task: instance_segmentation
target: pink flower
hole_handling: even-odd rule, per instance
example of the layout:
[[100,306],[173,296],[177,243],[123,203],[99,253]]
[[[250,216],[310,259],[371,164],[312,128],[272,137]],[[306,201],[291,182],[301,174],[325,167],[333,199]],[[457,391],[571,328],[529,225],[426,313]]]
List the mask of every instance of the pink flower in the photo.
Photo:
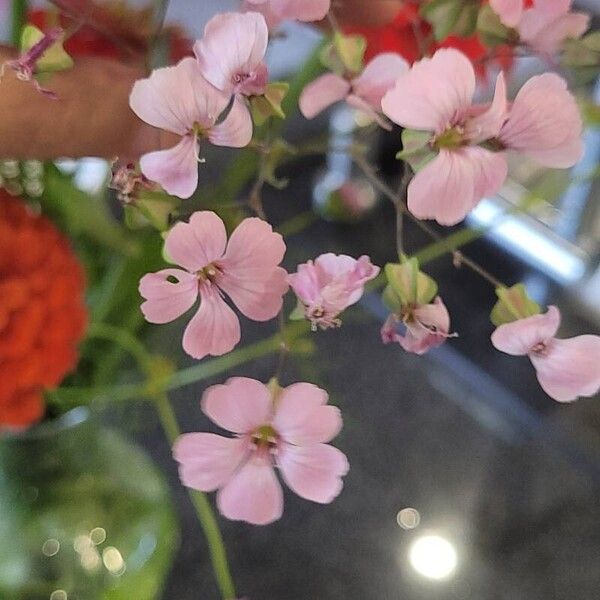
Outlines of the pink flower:
[[272,393],[271,388],[256,380],[238,377],[229,379],[224,385],[216,385],[206,390],[201,403],[203,412],[219,426],[237,435],[232,439],[209,433],[190,433],[180,436],[173,449],[175,459],[180,463],[180,478],[185,486],[207,492],[217,490],[217,504],[221,513],[229,519],[246,521],[258,525],[268,524],[280,518],[283,511],[283,493],[274,470],[274,465],[280,469],[283,479],[294,492],[305,499],[324,504],[332,502],[342,490],[341,477],[347,473],[349,466],[344,453],[326,443],[339,434],[342,424],[339,409],[327,405],[328,396],[325,391],[310,383],[297,383]]
[[257,11],[264,15],[269,27],[273,28],[279,25],[282,21],[289,20],[295,20],[307,22],[319,21],[325,18],[330,8],[331,0],[244,0],[242,7],[242,11],[252,10]]
[[14,71],[17,78],[23,81],[31,81],[38,91],[52,99],[57,99],[56,94],[52,91],[42,87],[34,77],[38,62],[49,49],[58,41],[63,37],[64,32],[62,28],[58,27],[54,27],[47,31],[39,41],[33,45],[30,49],[23,53],[16,59],[7,61],[0,67],[0,78],[3,74],[5,69],[9,69]]
[[502,23],[508,27],[512,27],[513,28],[520,22],[524,8],[524,0],[490,0],[489,3],[494,12],[499,16]]
[[587,14],[570,12],[572,0],[535,0],[533,7],[524,11],[522,18],[517,27],[521,41],[538,53],[550,55],[560,50],[565,41],[570,38],[579,38],[588,30],[590,18]]
[[305,317],[310,320],[314,330],[318,327],[325,329],[341,325],[338,315],[349,306],[356,303],[363,295],[365,283],[378,275],[380,268],[372,265],[368,256],[362,256],[357,260],[349,256],[328,253],[320,256],[314,261],[299,265],[297,273],[288,275],[289,283],[304,308]]
[[492,335],[491,339],[493,344],[498,350],[515,356],[528,355],[535,368],[540,385],[549,396],[560,402],[570,402],[581,396],[591,396],[596,394],[600,388],[600,337],[593,335],[583,335],[568,339],[558,339],[554,337],[560,325],[560,313],[556,306],[550,306],[546,313],[525,318],[499,326]]
[[572,167],[580,158],[583,152],[583,146],[581,138],[582,122],[576,100],[568,90],[566,82],[556,74],[547,73],[530,79],[526,82],[517,95],[510,109],[507,119],[497,138],[505,148],[515,150],[531,157],[544,166],[556,168]]
[[273,231],[269,224],[257,218],[246,218],[233,232],[228,243],[223,221],[212,211],[200,211],[193,214],[188,223],[180,222],[171,229],[165,241],[165,251],[169,258],[184,269],[170,268],[146,275],[140,280],[139,291],[145,301],[140,307],[147,321],[160,324],[172,321],[189,310],[200,296],[201,302],[199,308],[188,324],[183,337],[183,348],[190,356],[199,359],[207,355],[221,355],[232,350],[240,339],[240,324],[237,316],[224,300],[224,292],[245,316],[256,321],[265,321],[274,317],[281,309],[283,296],[287,290],[286,271],[278,266],[285,254],[285,244],[281,236]]
[[195,42],[194,49],[202,75],[213,85],[227,94],[260,95],[264,93],[268,79],[268,71],[264,59],[268,41],[268,28],[263,16],[255,12],[247,13],[221,13],[212,18],[206,25],[202,39]]
[[491,7],[500,17],[503,24],[517,29],[521,41],[535,51],[542,54],[551,55],[560,50],[566,39],[581,37],[588,28],[590,19],[588,14],[571,12],[572,0],[534,0],[534,6],[525,10],[523,0],[490,0]]
[[[445,342],[447,338],[453,335],[449,334],[450,324],[450,316],[441,298],[437,296],[433,303],[418,306],[413,308],[407,307],[406,311],[400,316],[393,314],[388,317],[381,330],[382,341],[386,343],[397,342],[406,351],[421,355]],[[397,327],[399,323],[403,324],[406,330],[404,335],[397,334]]]
[[507,173],[507,163],[503,155],[479,146],[479,143],[497,136],[506,117],[506,90],[503,74],[498,75],[494,99],[490,106],[473,106],[472,101],[475,89],[475,71],[468,58],[455,49],[443,49],[437,51],[431,59],[427,58],[416,63],[397,79],[396,86],[383,97],[382,104],[383,111],[392,121],[406,128],[431,132],[430,148],[438,152],[436,157],[416,173],[408,188],[408,207],[415,216],[423,219],[432,218],[445,225],[457,224],[484,196],[497,193],[505,180]]
[[336,102],[344,100],[350,105],[367,113],[381,125],[385,128],[389,128],[388,124],[380,118],[382,98],[394,85],[398,77],[408,70],[408,64],[399,54],[385,53],[377,56],[367,64],[361,75],[353,79],[348,80],[338,75],[330,73],[321,76],[306,86],[302,92],[299,101],[300,110],[307,119],[311,119]]
[[145,154],[140,161],[141,171],[147,178],[160,184],[168,193],[184,198],[190,197],[196,189],[198,181],[198,166],[199,138],[206,137],[214,144],[222,146],[243,147],[250,142],[252,135],[252,123],[245,107],[238,102],[234,102],[225,120],[217,125],[218,119],[229,104],[230,96],[216,89],[202,77],[196,60],[190,57],[182,60],[176,66],[157,69],[146,79],[136,81],[130,96],[130,107],[141,119],[151,125],[182,137],[180,142],[172,148]]

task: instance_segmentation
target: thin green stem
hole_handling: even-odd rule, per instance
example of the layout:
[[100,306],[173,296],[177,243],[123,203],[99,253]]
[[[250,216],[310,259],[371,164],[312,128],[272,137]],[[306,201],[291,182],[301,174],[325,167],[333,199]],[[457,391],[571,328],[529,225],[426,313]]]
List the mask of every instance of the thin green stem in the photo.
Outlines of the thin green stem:
[[20,45],[21,32],[26,22],[28,9],[28,4],[27,0],[12,0],[11,21],[11,41],[14,46],[18,48]]
[[91,324],[88,328],[87,335],[88,338],[96,338],[101,339],[115,343],[123,349],[131,354],[138,364],[141,370],[145,372],[149,369],[150,361],[150,355],[143,343],[138,340],[130,331],[110,324],[96,322]]
[[[223,600],[233,600],[237,597],[228,562],[224,541],[213,510],[206,495],[200,492],[189,490],[189,494],[208,544],[213,570]],[[158,394],[154,401],[161,423],[171,445],[173,445],[181,433],[174,410],[166,394]]]

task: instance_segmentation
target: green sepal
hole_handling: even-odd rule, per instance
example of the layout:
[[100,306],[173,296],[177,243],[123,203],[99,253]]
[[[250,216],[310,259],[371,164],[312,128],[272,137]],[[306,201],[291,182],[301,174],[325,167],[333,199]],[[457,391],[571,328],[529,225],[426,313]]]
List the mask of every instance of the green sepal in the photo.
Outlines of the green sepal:
[[385,267],[385,272],[389,285],[400,301],[402,305],[418,305],[427,304],[431,302],[437,294],[438,288],[437,284],[434,280],[419,269],[419,264],[417,258],[409,258],[400,264],[396,263],[388,263]]
[[146,190],[142,190],[134,201],[130,204],[126,205],[124,209],[125,215],[125,222],[128,227],[132,229],[137,229],[145,227],[149,224],[159,231],[166,231],[170,223],[170,215],[181,203],[180,199],[162,192],[157,192]]
[[518,42],[519,36],[516,30],[507,27],[501,22],[500,18],[489,5],[485,5],[480,9],[477,21],[477,34],[482,43],[489,48],[493,48],[502,45],[508,44],[512,45]]
[[594,80],[600,73],[600,32],[596,31],[587,35],[580,39],[572,39],[565,41],[564,50],[561,60],[562,65],[575,71],[579,83],[584,83]]
[[[64,50],[62,40],[58,40],[51,46],[50,46],[36,62],[36,73],[49,73],[67,70],[73,67],[74,63],[70,55]],[[35,26],[28,24],[23,29],[21,33],[20,46],[21,53],[24,53],[31,49],[34,45],[44,38],[44,33]]]
[[339,32],[334,33],[334,45],[338,55],[347,72],[354,74],[358,74],[363,70],[364,62],[364,57],[367,46],[366,39],[360,35],[346,35]]
[[340,75],[355,75],[362,71],[364,64],[364,56],[367,46],[366,39],[360,35],[346,35],[340,32],[334,32],[332,44],[327,44],[322,50],[320,54],[321,63],[329,70]]
[[499,299],[493,308],[490,317],[492,322],[496,327],[541,313],[541,309],[539,305],[528,297],[524,284],[520,283],[514,285],[510,288],[500,287],[496,289],[496,293]]
[[264,94],[260,96],[252,96],[250,99],[250,105],[253,121],[258,126],[262,125],[271,117],[276,117],[281,119],[285,119],[285,114],[282,109],[281,105],[289,90],[289,84],[286,82],[274,82],[268,84]]
[[442,41],[451,35],[463,37],[468,37],[474,34],[476,29],[479,9],[479,0],[432,0],[422,5],[420,11],[422,16],[432,25],[435,39],[438,41]]
[[299,300],[296,306],[290,314],[288,318],[293,321],[299,321],[305,319],[305,310],[303,305]]
[[402,310],[403,304],[400,298],[396,293],[389,283],[384,289],[382,296],[382,300],[387,309],[392,313],[396,314],[400,314]]
[[415,173],[425,167],[437,154],[430,148],[431,132],[408,129],[404,129],[402,133],[402,139],[403,149],[395,155],[397,159],[407,162]]

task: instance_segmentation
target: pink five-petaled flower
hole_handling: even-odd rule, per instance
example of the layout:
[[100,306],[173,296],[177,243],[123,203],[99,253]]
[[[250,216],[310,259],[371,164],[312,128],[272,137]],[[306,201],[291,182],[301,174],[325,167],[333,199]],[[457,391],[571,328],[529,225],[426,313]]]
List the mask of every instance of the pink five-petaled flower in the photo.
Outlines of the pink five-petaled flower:
[[572,0],[534,0],[534,6],[525,10],[523,0],[490,0],[490,4],[501,20],[506,25],[517,29],[521,41],[537,53],[551,55],[560,50],[566,39],[581,37],[588,28],[590,17],[583,13],[571,12]]
[[264,93],[268,80],[268,71],[264,59],[268,41],[268,30],[264,17],[255,11],[247,13],[221,13],[212,18],[205,27],[203,37],[195,43],[194,50],[203,76],[213,85],[220,90],[231,95],[260,95]]
[[505,81],[502,73],[498,76],[493,104],[485,106],[472,105],[476,81],[473,65],[465,55],[454,49],[443,49],[437,51],[431,59],[427,58],[416,63],[397,79],[396,86],[385,95],[382,101],[383,112],[394,122],[406,128],[431,132],[430,147],[439,154],[417,173],[408,187],[408,207],[417,218],[432,218],[445,225],[452,225],[462,220],[466,215],[484,196],[496,193],[504,183],[507,173],[507,163],[503,155],[479,146],[481,142],[497,136],[506,117],[507,106]]
[[230,378],[224,385],[217,385],[205,390],[201,404],[203,412],[220,427],[236,434],[232,439],[209,433],[184,433],[174,444],[174,457],[180,464],[180,478],[185,486],[206,492],[218,490],[217,503],[220,512],[229,519],[246,521],[258,525],[268,524],[280,518],[283,511],[283,493],[274,471],[274,464],[278,467],[287,485],[302,498],[323,504],[332,502],[339,494],[343,485],[341,479],[348,471],[348,461],[342,452],[328,444],[340,431],[343,422],[338,408],[327,405],[328,396],[325,391],[310,383],[298,383],[272,391],[271,387],[250,378]]
[[311,119],[336,102],[344,100],[350,105],[363,111],[385,128],[390,126],[378,115],[381,111],[381,100],[388,91],[393,88],[397,78],[409,68],[408,64],[399,54],[385,53],[377,56],[366,65],[362,73],[356,78],[349,80],[336,74],[330,73],[321,76],[306,86],[302,92],[299,101],[299,109],[307,119]]
[[207,355],[221,355],[232,350],[240,339],[240,320],[222,297],[225,292],[244,316],[257,321],[265,321],[274,317],[281,309],[283,296],[287,290],[286,271],[278,266],[283,258],[286,247],[280,234],[273,232],[269,224],[257,218],[247,218],[235,229],[228,242],[224,222],[212,211],[199,211],[191,216],[189,223],[181,222],[175,225],[168,234],[165,243],[165,251],[169,258],[184,269],[170,268],[146,275],[140,281],[139,292],[145,300],[141,308],[147,321],[160,324],[172,321],[189,310],[200,296],[200,307],[187,326],[183,338],[183,349],[193,357],[199,359]]
[[540,385],[549,396],[560,402],[567,402],[575,400],[580,396],[591,396],[597,393],[600,388],[600,337],[593,335],[583,335],[568,339],[558,339],[554,337],[560,325],[560,313],[556,306],[550,306],[545,314],[536,315],[501,325],[493,333],[491,339],[493,344],[498,350],[515,356],[528,355],[535,368]]
[[380,269],[372,264],[368,256],[362,256],[357,260],[349,256],[329,253],[320,256],[314,261],[299,265],[297,273],[288,275],[289,283],[304,308],[305,317],[310,320],[314,330],[318,327],[325,329],[341,325],[338,315],[349,306],[356,303],[363,295],[365,283],[378,275]]
[[306,22],[312,22],[321,20],[325,18],[330,8],[331,0],[245,0],[242,5],[242,11],[252,10],[260,12],[265,18],[268,25],[271,29],[278,26],[282,21],[291,20],[296,20]]
[[573,95],[568,91],[566,82],[556,74],[548,73],[533,77],[526,82],[518,93],[510,108],[507,120],[502,127],[497,139],[504,148],[517,151],[529,156],[544,166],[554,168],[565,168],[573,166],[581,157],[584,148],[581,137],[583,127],[579,109]]
[[[449,334],[450,324],[450,316],[441,298],[437,296],[433,303],[407,308],[401,316],[393,314],[388,317],[381,330],[381,338],[384,343],[398,342],[405,351],[421,355],[445,342],[453,334]],[[406,328],[404,335],[397,333],[397,327],[401,322]]]
[[180,136],[180,142],[170,149],[148,153],[141,157],[140,164],[141,171],[147,178],[160,184],[168,193],[184,198],[190,197],[196,189],[198,181],[198,168],[199,138],[206,137],[214,144],[222,146],[243,147],[250,142],[252,135],[252,123],[247,117],[247,108],[234,102],[225,120],[217,125],[219,118],[228,106],[231,97],[214,87],[203,78],[196,60],[191,57],[182,60],[176,66],[157,69],[146,79],[136,81],[130,96],[130,107],[145,123]]

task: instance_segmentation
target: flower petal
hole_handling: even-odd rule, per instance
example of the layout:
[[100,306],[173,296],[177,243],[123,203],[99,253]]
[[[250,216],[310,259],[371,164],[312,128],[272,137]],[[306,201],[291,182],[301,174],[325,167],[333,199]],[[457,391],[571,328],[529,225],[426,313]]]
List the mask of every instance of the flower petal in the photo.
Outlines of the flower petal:
[[208,131],[208,137],[211,142],[216,145],[236,148],[245,147],[250,143],[253,133],[253,124],[249,109],[244,100],[237,95],[234,100],[230,111],[225,120],[220,124],[213,127]]
[[240,340],[241,336],[239,320],[237,316],[214,288],[201,290],[201,304],[196,314],[190,321],[184,332],[183,341],[183,348],[192,358],[200,359],[208,355],[219,356],[232,350]]
[[277,399],[275,413],[272,424],[275,429],[286,442],[301,445],[328,442],[338,434],[342,426],[341,414],[338,408],[326,405],[328,398],[327,392],[312,384],[306,383],[297,383],[284,388]]
[[442,49],[437,51],[431,59],[425,58],[414,64],[411,69],[398,77],[395,87],[382,98],[382,110],[392,121],[404,127],[441,133],[445,129],[461,114],[469,108],[475,89],[475,74],[472,64],[465,55],[454,49]]
[[188,433],[180,436],[176,441],[173,448],[173,457],[180,463],[179,474],[182,483],[187,487],[206,492],[214,491],[227,483],[243,461],[247,458],[249,451],[247,439],[243,437],[239,438],[227,438],[209,433]]
[[505,353],[518,356],[528,354],[537,344],[546,343],[554,337],[560,325],[560,311],[554,306],[549,306],[547,313],[532,316],[501,325],[492,333],[491,340],[496,348]]
[[271,225],[257,218],[248,218],[243,221],[231,235],[225,254],[221,263],[223,275],[218,279],[218,285],[232,300],[243,314],[252,319],[262,321],[273,318],[281,308],[283,295],[288,290],[287,275],[284,269],[277,266],[282,261],[286,246],[280,234],[273,232]]
[[341,478],[348,472],[349,466],[346,456],[335,447],[325,444],[317,444],[309,446],[299,446],[285,445],[280,451],[277,458],[278,465],[287,484],[297,495],[308,500],[324,504],[332,502],[341,492],[343,485]]
[[319,77],[307,85],[303,90],[299,99],[299,107],[301,112],[305,118],[310,119],[314,118],[324,110],[335,103],[344,99],[350,91],[351,87],[350,83],[343,78],[332,73],[328,73]]
[[172,321],[180,316],[190,309],[196,301],[198,294],[198,280],[194,275],[179,269],[165,269],[158,272],[145,275],[140,281],[139,291],[145,302],[140,306],[145,318],[148,322],[161,324]]
[[431,218],[443,225],[453,225],[461,221],[472,208],[486,195],[496,193],[506,178],[507,166],[503,154],[491,152],[479,147],[466,147],[453,151],[442,149],[438,156],[417,173],[408,188],[408,208],[417,217],[423,219]]
[[508,118],[500,133],[499,139],[509,148],[527,154],[545,166],[559,168],[571,167],[581,157],[583,146],[581,141],[582,121],[575,99],[568,90],[566,82],[556,74],[547,73],[530,78],[518,93],[510,110]]
[[489,139],[496,138],[499,134],[508,116],[507,107],[506,84],[504,73],[501,71],[497,78],[494,97],[493,101],[486,110],[480,114],[467,120],[465,133],[471,143],[476,144]]
[[559,402],[570,402],[581,396],[594,396],[600,388],[600,337],[592,335],[583,335],[564,340],[555,339],[550,342],[546,355],[531,354],[530,358],[536,370],[538,379],[541,386],[548,395]]
[[193,273],[198,271],[223,256],[227,241],[227,237],[224,224],[220,217],[212,211],[197,211],[192,214],[188,223],[182,222],[177,223],[168,233],[165,243],[165,252],[172,261]]
[[204,77],[217,88],[232,94],[237,84],[234,79],[238,75],[250,75],[257,71],[265,55],[268,39],[268,30],[264,17],[255,11],[246,13],[220,13],[213,17],[206,25],[202,39],[195,43],[194,50]]
[[371,106],[375,111],[381,111],[381,100],[386,93],[393,88],[399,76],[409,70],[409,66],[406,60],[396,53],[382,53],[373,58],[365,67],[361,74],[352,81],[353,93],[361,98]]
[[257,457],[249,460],[217,494],[217,504],[220,512],[228,519],[244,521],[257,525],[265,525],[277,520],[283,515],[283,495],[281,487],[277,479],[270,459]]
[[203,394],[201,404],[203,412],[214,422],[221,427],[235,433],[249,433],[261,426],[270,423],[273,409],[271,392],[263,383],[253,379],[242,377],[235,377],[227,380],[225,384],[215,385],[207,389]]
[[524,0],[490,0],[490,6],[499,17],[502,22],[505,26],[514,28],[519,22],[522,17]]
[[202,76],[197,61],[191,56],[180,61],[176,66],[155,69],[149,78],[137,81],[134,85],[130,97],[130,107],[144,121],[154,126],[183,136],[188,133],[196,122],[208,130],[227,106],[229,97],[210,85]]
[[272,9],[278,13],[282,19],[289,20],[297,20],[305,22],[309,22],[318,21],[324,19],[329,11],[332,0],[271,0]]
[[178,144],[169,149],[147,153],[140,158],[140,166],[142,173],[149,179],[160,184],[167,193],[183,198],[189,198],[197,188],[198,180],[198,143],[196,137],[192,135],[185,135]]

